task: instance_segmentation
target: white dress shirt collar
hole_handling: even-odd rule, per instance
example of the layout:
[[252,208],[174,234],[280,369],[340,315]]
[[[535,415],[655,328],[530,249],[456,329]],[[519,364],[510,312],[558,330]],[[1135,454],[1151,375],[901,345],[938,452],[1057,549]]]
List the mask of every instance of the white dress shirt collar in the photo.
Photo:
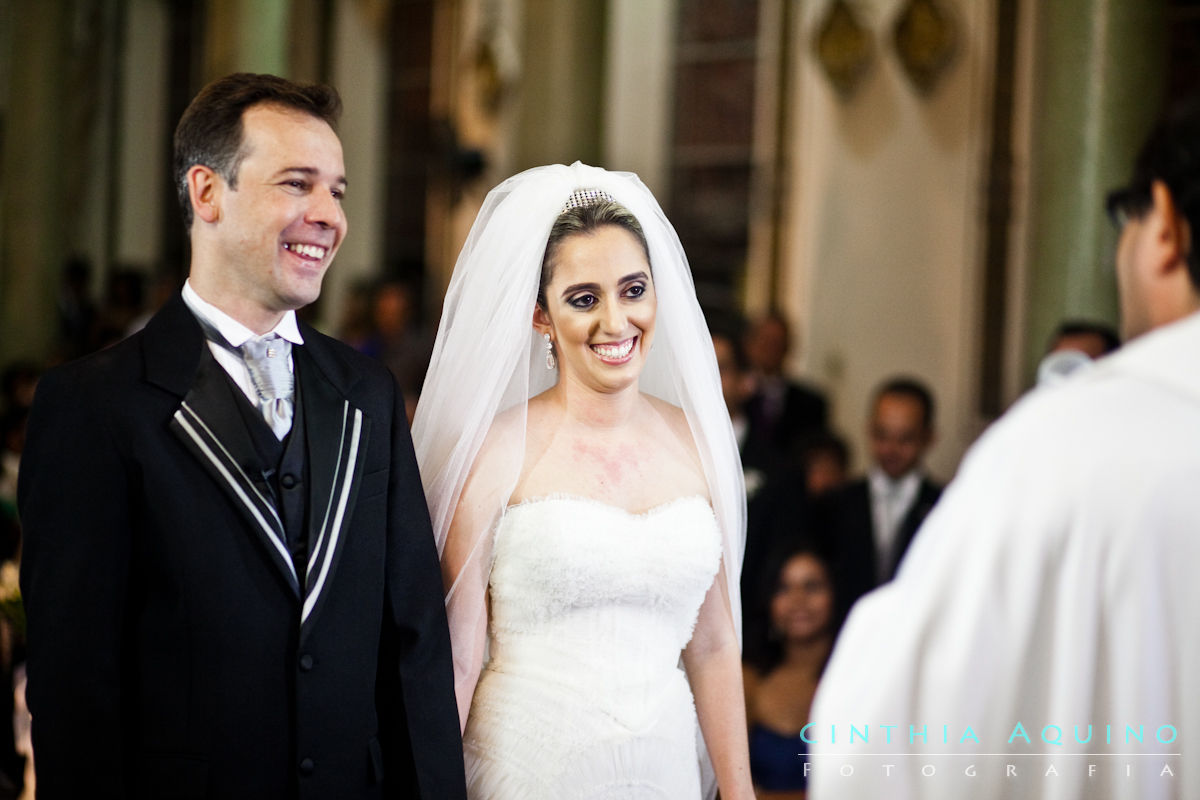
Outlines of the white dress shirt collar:
[[881,470],[877,465],[873,465],[868,472],[868,480],[873,526],[873,537],[876,548],[877,579],[881,582],[886,581],[889,575],[892,558],[902,524],[915,502],[920,488],[921,476],[919,470],[914,469],[897,479],[893,479]]
[[[239,347],[257,334],[214,305],[204,300],[194,289],[189,279],[185,282],[182,292],[184,301],[193,312],[202,318],[221,334],[232,347]],[[295,345],[303,345],[304,341],[299,329],[295,311],[289,309],[271,332],[276,334]]]
[[876,465],[872,465],[868,471],[868,479],[873,495],[885,495],[890,494],[895,497],[911,499],[915,497],[921,481],[921,474],[919,469],[914,469],[899,478],[893,479]]

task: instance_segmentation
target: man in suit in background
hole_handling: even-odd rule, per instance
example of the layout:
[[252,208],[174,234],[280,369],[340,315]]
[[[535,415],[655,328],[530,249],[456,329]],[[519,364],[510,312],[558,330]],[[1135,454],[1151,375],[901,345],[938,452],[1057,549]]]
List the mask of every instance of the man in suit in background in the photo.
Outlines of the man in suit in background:
[[1080,319],[1069,319],[1062,322],[1055,330],[1048,343],[1045,354],[1039,363],[1037,375],[1037,385],[1053,385],[1064,380],[1078,369],[1091,366],[1094,361],[1115,351],[1120,347],[1120,338],[1115,329],[1103,322]]
[[742,446],[743,462],[749,460],[769,478],[778,473],[790,473],[798,470],[800,449],[807,437],[825,430],[828,418],[828,402],[819,390],[786,376],[785,361],[791,345],[791,333],[786,319],[775,311],[756,321],[750,328],[745,339],[745,352],[751,366],[755,381],[755,392],[744,402],[748,426]]
[[1113,327],[1104,322],[1082,319],[1068,319],[1059,324],[1052,335],[1046,349],[1046,353],[1067,350],[1080,352],[1094,360],[1111,353],[1118,349],[1121,343],[1119,335]]
[[835,585],[844,612],[859,596],[892,578],[918,527],[937,501],[943,488],[924,473],[922,461],[934,440],[934,399],[929,389],[919,381],[904,376],[887,380],[875,391],[868,428],[868,440],[872,463],[865,476],[827,494],[818,505],[818,529],[829,541],[834,557]]
[[273,76],[238,74],[210,83],[184,113],[175,135],[175,173],[192,252],[189,281],[140,333],[109,349],[45,375],[30,420],[19,495],[25,537],[21,582],[28,615],[28,692],[40,798],[363,798],[462,798],[465,790],[440,573],[400,393],[386,368],[297,321],[294,310],[314,301],[348,226],[340,203],[347,183],[336,123],[341,101],[330,87],[302,86]]

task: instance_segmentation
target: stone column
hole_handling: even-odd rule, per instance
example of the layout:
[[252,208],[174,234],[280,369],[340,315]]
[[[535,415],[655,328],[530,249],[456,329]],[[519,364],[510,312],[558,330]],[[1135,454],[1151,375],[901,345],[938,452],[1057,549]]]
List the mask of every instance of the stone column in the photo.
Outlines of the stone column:
[[1136,151],[1160,111],[1166,65],[1164,0],[1058,0],[1037,4],[1038,11],[1031,186],[1031,224],[1029,242],[1027,312],[1025,318],[1025,372],[1030,383],[1051,331],[1065,317],[1086,317],[1117,322],[1116,282],[1113,269],[1116,234],[1103,214],[1105,193],[1128,180]]
[[602,157],[601,113],[605,18],[605,4],[596,0],[577,0],[567,3],[556,0],[527,0],[524,4],[524,30],[520,44],[522,61],[516,123],[517,139],[513,144],[514,162],[510,172],[541,164],[583,162],[597,165]]
[[234,71],[269,73],[288,76],[288,38],[291,0],[211,0],[208,13],[206,51],[206,81]]
[[61,169],[65,119],[64,87],[70,18],[63,2],[26,3],[8,15],[12,25],[6,36],[4,57],[9,65],[7,95],[4,102],[3,171],[0,175],[0,364],[19,357],[40,360],[50,353],[56,332],[57,320],[55,298],[69,241],[63,214],[65,195]]

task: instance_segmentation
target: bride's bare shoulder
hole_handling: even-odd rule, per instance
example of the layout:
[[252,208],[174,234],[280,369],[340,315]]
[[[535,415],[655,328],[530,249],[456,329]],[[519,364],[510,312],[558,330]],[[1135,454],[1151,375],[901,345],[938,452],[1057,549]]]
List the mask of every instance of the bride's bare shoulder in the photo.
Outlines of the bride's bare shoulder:
[[681,408],[652,395],[643,393],[643,397],[676,440],[687,447],[691,451],[696,451],[695,441],[685,413]]
[[504,502],[506,487],[511,487],[511,480],[521,465],[516,460],[523,451],[522,435],[524,416],[524,405],[497,414],[474,457],[458,500],[456,518],[475,519],[474,514],[488,512]]
[[548,400],[547,393],[530,398],[527,404],[520,403],[498,414],[493,421],[476,458],[475,471],[505,464],[513,455],[532,450],[536,451],[552,429],[552,420],[562,411]]
[[524,406],[517,405],[496,415],[485,437],[479,453],[479,459],[491,451],[503,451],[509,449],[522,440],[525,421]]
[[671,468],[663,471],[675,475],[679,486],[678,493],[707,493],[703,466],[696,440],[683,410],[668,402],[650,395],[643,395],[652,411],[651,418],[652,429],[648,432],[647,436],[659,442],[658,457]]

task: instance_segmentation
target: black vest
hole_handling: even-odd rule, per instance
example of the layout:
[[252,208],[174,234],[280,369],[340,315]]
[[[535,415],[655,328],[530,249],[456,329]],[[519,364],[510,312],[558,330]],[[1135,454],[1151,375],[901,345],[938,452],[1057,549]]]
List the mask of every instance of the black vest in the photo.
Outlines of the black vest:
[[272,498],[283,523],[289,549],[300,585],[306,586],[308,548],[307,534],[308,528],[308,487],[307,451],[302,396],[299,379],[295,381],[294,409],[291,432],[280,442],[257,408],[252,406],[240,388],[229,378],[229,385],[236,395],[247,433],[257,457],[256,463],[243,465],[247,473],[265,496]]

